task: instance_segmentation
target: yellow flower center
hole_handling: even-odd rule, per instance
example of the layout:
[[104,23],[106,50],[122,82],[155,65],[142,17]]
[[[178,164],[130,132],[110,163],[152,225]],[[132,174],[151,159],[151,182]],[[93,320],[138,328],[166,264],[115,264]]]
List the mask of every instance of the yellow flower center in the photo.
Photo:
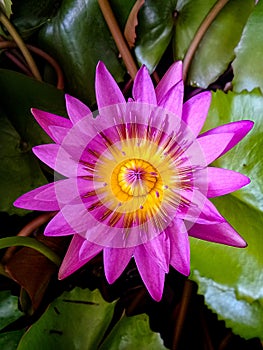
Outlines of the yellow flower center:
[[139,197],[144,198],[153,191],[155,191],[158,198],[159,196],[159,190],[160,190],[162,181],[158,172],[150,163],[144,160],[140,159],[130,159],[122,162],[114,168],[111,178],[111,187],[114,194],[122,203],[130,199],[130,197]]

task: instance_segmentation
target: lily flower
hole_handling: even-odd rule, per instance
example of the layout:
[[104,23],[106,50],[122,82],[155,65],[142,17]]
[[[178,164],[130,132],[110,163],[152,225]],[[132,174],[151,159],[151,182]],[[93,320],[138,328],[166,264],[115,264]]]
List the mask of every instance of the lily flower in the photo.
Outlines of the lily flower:
[[141,67],[135,78],[132,93],[133,97],[126,101],[119,87],[103,63],[99,61],[96,71],[95,87],[98,110],[96,118],[87,106],[72,96],[65,96],[69,119],[33,108],[32,115],[55,143],[36,146],[32,149],[36,156],[55,171],[55,181],[22,195],[13,204],[18,207],[33,210],[57,212],[45,229],[44,234],[48,236],[74,235],[59,271],[59,278],[63,279],[74,272],[102,251],[106,278],[112,284],[122,273],[133,257],[143,281],[153,299],[159,301],[162,296],[165,277],[170,265],[185,276],[190,274],[190,258],[189,235],[196,238],[237,247],[245,247],[246,243],[242,238],[218,211],[209,199],[235,191],[248,184],[249,178],[235,171],[209,166],[212,162],[235,146],[252,129],[253,123],[246,119],[217,127],[199,135],[207,116],[211,100],[211,92],[205,91],[183,103],[184,89],[182,78],[182,62],[174,62],[155,89],[146,66]]

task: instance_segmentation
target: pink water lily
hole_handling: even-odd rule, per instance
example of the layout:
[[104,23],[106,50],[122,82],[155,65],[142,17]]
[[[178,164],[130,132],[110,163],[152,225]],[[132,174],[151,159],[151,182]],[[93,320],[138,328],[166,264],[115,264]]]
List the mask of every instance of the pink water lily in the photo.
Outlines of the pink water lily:
[[33,116],[55,143],[33,147],[33,151],[38,158],[64,177],[23,195],[14,202],[15,206],[26,209],[58,212],[46,227],[44,234],[48,236],[74,235],[59,271],[59,279],[65,278],[85,264],[103,250],[105,274],[108,282],[113,284],[133,257],[139,272],[152,298],[158,301],[162,298],[165,275],[169,270],[169,264],[184,275],[188,275],[190,268],[190,253],[188,236],[238,247],[245,247],[246,243],[217,210],[209,198],[223,195],[239,189],[249,183],[249,178],[235,171],[207,166],[232,148],[251,130],[253,122],[244,120],[217,127],[199,135],[205,121],[211,101],[211,92],[202,92],[183,103],[184,92],[181,61],[172,65],[155,89],[145,66],[137,72],[132,91],[133,98],[126,102],[117,84],[101,61],[97,66],[95,86],[98,109],[98,114],[95,119],[89,108],[73,97],[66,95],[66,105],[69,119],[36,109],[32,109]]

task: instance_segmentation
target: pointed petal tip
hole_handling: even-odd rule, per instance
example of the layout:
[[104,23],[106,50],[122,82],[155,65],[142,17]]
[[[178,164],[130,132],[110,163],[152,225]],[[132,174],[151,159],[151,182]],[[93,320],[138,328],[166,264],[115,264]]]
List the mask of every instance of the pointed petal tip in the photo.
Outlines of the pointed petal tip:
[[151,77],[147,68],[145,65],[142,65],[138,71],[135,77],[133,86],[132,90],[132,94],[135,101],[140,102],[156,105],[157,103],[154,86]]
[[124,97],[117,83],[102,61],[99,61],[96,68],[95,81],[95,90],[97,103],[99,109],[105,107],[112,105],[126,102]]
[[98,72],[107,70],[108,71],[106,66],[103,61],[101,61],[99,60],[96,66],[96,75],[97,73]]

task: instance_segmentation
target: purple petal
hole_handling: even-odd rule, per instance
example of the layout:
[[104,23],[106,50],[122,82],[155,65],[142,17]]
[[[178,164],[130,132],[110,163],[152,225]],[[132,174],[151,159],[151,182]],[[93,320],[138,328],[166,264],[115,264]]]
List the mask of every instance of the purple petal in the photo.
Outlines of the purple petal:
[[190,272],[190,248],[188,234],[185,226],[182,220],[175,219],[165,230],[170,240],[171,251],[170,264],[179,272],[184,275],[188,276]]
[[63,279],[67,277],[73,273],[84,265],[96,255],[97,255],[98,251],[96,251],[96,247],[92,247],[93,246],[97,246],[91,243],[90,242],[91,248],[90,246],[90,254],[87,254],[85,259],[80,260],[79,256],[79,252],[84,244],[86,244],[87,241],[80,236],[78,235],[74,235],[72,239],[66,254],[60,267],[58,277],[59,279]]
[[232,192],[238,190],[244,186],[250,183],[250,179],[246,176],[237,172],[230,170],[219,168],[213,167],[209,167],[206,169],[208,178],[208,184],[207,197],[211,198],[212,197],[221,196]]
[[[47,236],[61,236],[75,234],[81,234],[83,237],[88,227],[90,227],[92,223],[87,219],[91,216],[88,216],[87,210],[83,204],[79,204],[73,205],[69,204],[64,206],[60,211],[48,224],[45,229],[44,234]],[[92,221],[95,221],[94,217]]]
[[134,258],[139,272],[144,283],[147,289],[154,300],[159,301],[161,300],[163,291],[165,275],[165,272],[160,267],[158,263],[148,254],[144,245],[140,245],[135,248]]
[[[199,138],[197,140],[201,148],[206,165],[208,165],[214,161],[216,159],[222,154],[224,150],[233,138],[233,134],[231,133],[222,133],[220,134],[216,134],[206,135]],[[194,143],[192,149],[190,151],[194,152],[194,148],[193,147],[197,147]],[[189,152],[187,149],[187,153]]]
[[104,248],[103,254],[104,262],[105,275],[107,280],[110,284],[114,283],[116,279],[120,276],[128,264],[134,252],[134,247],[130,248]]
[[63,236],[72,235],[76,233],[72,227],[69,224],[62,213],[60,212],[58,212],[47,225],[44,232],[44,235],[49,236]]
[[213,135],[225,133],[233,133],[234,135],[231,141],[227,144],[225,148],[219,156],[220,156],[226,153],[244,138],[252,128],[254,124],[252,121],[248,120],[242,120],[223,125],[210,130],[200,135],[199,139],[207,135]]
[[99,62],[96,69],[96,75],[95,84],[96,98],[98,106],[99,109],[110,105],[121,103],[125,103],[125,100],[123,95],[121,91],[116,82],[105,66],[103,62]]
[[[58,202],[57,202],[54,190],[54,184],[52,183],[40,187],[29,192],[24,194],[20,197],[14,202],[14,206],[21,208],[30,210],[49,211],[56,211],[60,209]],[[47,192],[47,191],[51,192],[54,194],[49,197],[42,198],[41,196],[42,194]]]
[[158,236],[144,244],[144,246],[147,252],[152,258],[160,267],[165,273],[168,273],[169,269],[170,255],[170,241],[166,236],[164,233],[162,233],[158,235]]
[[157,99],[157,103],[159,104],[160,99],[175,85],[181,80],[182,80],[182,61],[178,61],[173,64],[172,64],[163,77],[157,86],[155,90],[156,95]]
[[182,113],[183,102],[184,90],[184,85],[182,80],[168,90],[166,94],[161,97],[158,102],[158,105],[163,108],[171,112],[176,116],[181,119]]
[[31,111],[33,115],[39,124],[44,130],[52,139],[54,141],[57,143],[62,143],[63,140],[72,126],[72,124],[70,120],[50,113],[39,110],[32,107]]
[[202,193],[198,191],[194,191],[193,193],[185,190],[182,194],[183,198],[188,200],[190,204],[189,206],[185,206],[179,209],[176,215],[179,219],[183,219],[192,222],[209,225],[224,222],[225,220],[221,215],[216,208]]
[[189,231],[189,235],[196,238],[204,240],[223,244],[238,247],[246,247],[246,243],[243,238],[239,235],[229,223],[225,221],[226,222],[218,224],[212,225],[205,225],[195,224],[191,227]]
[[183,108],[183,114],[182,119],[189,127],[194,135],[197,136],[201,130],[203,126],[207,116],[211,101],[211,93],[207,91],[196,95],[184,103]]
[[68,177],[84,176],[87,175],[87,172],[79,166],[77,162],[73,160],[70,154],[64,150],[64,148],[57,144],[43,144],[45,145],[34,146],[32,150],[35,155],[43,162],[56,171],[61,174]]
[[133,97],[136,102],[142,102],[150,104],[155,105],[157,104],[155,92],[153,84],[151,78],[147,69],[144,65],[139,70],[135,77],[132,92]]
[[79,251],[79,256],[80,260],[85,260],[86,262],[87,258],[89,260],[91,259],[103,250],[103,247],[99,245],[93,243],[86,240],[85,239]]
[[83,118],[92,113],[88,107],[78,99],[66,94],[65,96],[67,112],[73,124],[75,124]]

